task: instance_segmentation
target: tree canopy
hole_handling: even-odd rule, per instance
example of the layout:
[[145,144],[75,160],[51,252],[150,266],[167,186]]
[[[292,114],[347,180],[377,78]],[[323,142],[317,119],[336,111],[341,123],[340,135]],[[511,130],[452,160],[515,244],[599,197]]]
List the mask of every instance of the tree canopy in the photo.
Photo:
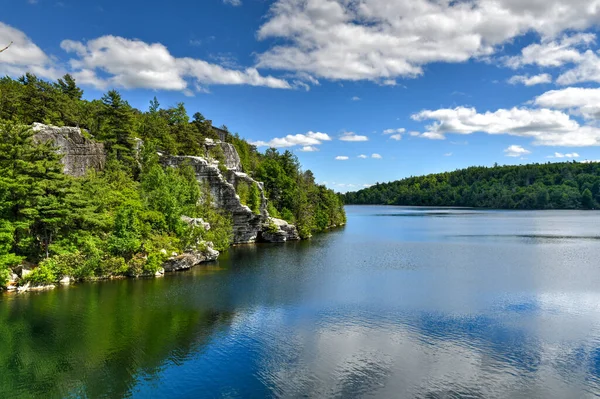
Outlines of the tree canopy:
[[362,190],[345,194],[344,199],[346,204],[382,204],[397,205],[473,207],[507,209],[588,209],[597,208],[600,201],[600,163],[589,163],[568,162],[512,166],[472,167],[456,171],[417,177],[412,177],[389,183],[380,183]]
[[[110,90],[99,99],[86,99],[72,76],[66,75],[53,83],[42,80],[30,73],[18,78],[0,77],[0,287],[6,283],[11,268],[24,261],[41,265],[27,278],[34,283],[53,282],[67,275],[80,278],[152,274],[172,252],[181,252],[203,241],[212,241],[216,249],[225,250],[231,243],[232,225],[228,215],[213,207],[209,190],[199,185],[191,167],[165,168],[158,161],[157,153],[223,158],[222,152],[205,154],[202,143],[207,139],[218,139],[210,121],[197,111],[191,120],[183,102],[163,109],[156,98],[152,98],[146,111],[135,109],[116,90]],[[336,194],[315,182],[311,172],[302,170],[296,156],[287,150],[282,154],[271,148],[263,154],[236,134],[228,134],[227,139],[239,152],[244,172],[265,183],[266,196],[271,200],[269,210],[271,214],[297,224],[302,237],[346,222],[341,200]],[[60,156],[52,144],[34,141],[31,125],[36,122],[61,126],[80,126],[88,137],[104,144],[107,154],[106,169],[78,178],[63,174]],[[254,212],[259,213],[261,201],[259,188],[254,184],[240,189],[240,197]],[[204,218],[212,226],[208,232],[182,223],[181,215]]]

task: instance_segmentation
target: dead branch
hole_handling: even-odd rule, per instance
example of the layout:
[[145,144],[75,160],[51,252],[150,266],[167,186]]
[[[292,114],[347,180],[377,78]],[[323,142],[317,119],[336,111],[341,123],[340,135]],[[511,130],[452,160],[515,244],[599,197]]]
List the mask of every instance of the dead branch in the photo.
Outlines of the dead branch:
[[13,43],[12,40],[6,47],[0,50],[0,54],[1,53],[8,49]]

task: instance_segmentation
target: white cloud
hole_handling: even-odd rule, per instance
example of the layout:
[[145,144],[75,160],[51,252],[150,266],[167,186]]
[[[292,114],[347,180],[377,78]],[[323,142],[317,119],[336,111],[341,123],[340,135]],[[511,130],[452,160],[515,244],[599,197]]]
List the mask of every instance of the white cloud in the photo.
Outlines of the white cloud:
[[579,49],[587,47],[595,41],[596,35],[589,33],[580,33],[569,36],[567,35],[562,36],[559,40],[555,40],[550,37],[540,43],[532,44],[522,49],[520,56],[509,57],[504,59],[506,65],[512,68],[517,68],[526,65],[535,65],[543,67],[558,67],[568,63],[576,63],[581,61],[582,55]]
[[344,161],[349,159],[349,157],[347,156],[337,156],[336,155],[335,160],[339,160]]
[[596,53],[588,49],[582,56],[582,58],[576,67],[561,74],[556,80],[557,84],[564,85],[569,85],[584,82],[600,82],[600,59]]
[[600,88],[584,88],[570,87],[565,89],[548,91],[537,97],[533,102],[537,105],[543,107],[567,110],[571,113],[577,114],[589,119],[600,119]]
[[243,5],[241,0],[223,0],[223,3],[230,5],[235,7]]
[[402,135],[400,134],[395,134],[390,136],[390,139],[394,140],[399,141],[402,139]]
[[421,135],[421,133],[417,131],[413,131],[409,132],[409,135],[413,137],[417,137]]
[[[110,86],[129,88],[140,88],[185,91],[188,87],[187,79],[192,80],[195,85],[240,85],[263,86],[282,89],[291,89],[290,85],[287,81],[270,76],[263,76],[254,68],[248,68],[244,70],[230,69],[198,59],[188,58],[175,58],[164,45],[157,43],[148,44],[142,41],[113,36],[103,36],[85,43],[71,40],[62,41],[61,46],[66,52],[73,53],[77,57],[69,61],[74,73],[84,73],[88,75],[88,84],[93,84],[101,89]],[[109,77],[100,79],[98,72]]]
[[592,36],[571,35],[555,40],[563,32],[582,31],[597,23],[600,0],[575,0],[566,5],[564,0],[473,0],[467,1],[393,0],[277,0],[272,5],[266,21],[258,31],[258,39],[276,39],[276,44],[264,53],[258,54],[258,66],[306,73],[313,76],[336,80],[369,80],[385,84],[395,84],[398,77],[414,77],[423,74],[423,65],[435,62],[460,63],[473,58],[491,56],[506,43],[528,32],[538,33],[542,39],[542,49],[531,48],[512,63],[516,66],[534,61],[547,65],[561,64],[577,57],[576,52],[571,54],[558,50],[587,43]]
[[282,138],[275,138],[267,142],[263,141],[257,141],[250,143],[259,147],[266,147],[281,148],[297,146],[297,145],[305,147],[319,145],[324,141],[331,141],[331,138],[328,134],[319,132],[313,132],[311,131],[305,134],[288,135]]
[[374,159],[380,159],[384,158],[379,154],[375,153],[370,156]]
[[400,128],[396,129],[387,129],[382,132],[385,134],[401,134],[406,132],[406,129],[404,128]]
[[578,158],[581,156],[577,153],[569,153],[565,154],[556,152],[553,154],[555,155],[547,156],[547,158]]
[[522,84],[526,86],[531,86],[541,84],[550,83],[552,82],[552,78],[550,74],[544,73],[545,74],[534,75],[536,76],[520,75],[516,75],[511,77],[508,81],[508,83],[513,84]]
[[320,150],[317,147],[313,146],[304,146],[298,151],[305,152],[316,152]]
[[43,51],[26,35],[21,31],[1,22],[0,23],[0,47],[4,48],[12,42],[12,44],[6,51],[2,52],[0,59],[0,74],[15,76],[30,72],[44,78],[55,79],[61,76],[64,72],[62,68],[56,67],[50,57]]
[[338,139],[342,141],[353,142],[363,142],[368,141],[368,137],[363,135],[357,135],[356,133],[352,132],[344,132],[340,138]]
[[445,153],[444,156],[446,157],[450,157],[454,154],[451,152],[447,153]]
[[369,157],[366,155],[362,154],[358,156],[358,158],[362,159],[366,159]]
[[543,108],[539,109],[518,108],[506,109],[500,109],[493,112],[478,113],[475,108],[458,107],[453,109],[425,110],[413,115],[413,119],[418,121],[433,120],[434,122],[427,126],[427,132],[420,136],[431,139],[444,139],[446,134],[451,133],[467,135],[477,132],[482,132],[490,134],[505,134],[533,139],[533,144],[552,146],[593,146],[600,145],[600,128],[590,125],[581,125],[567,114],[561,111]]
[[527,150],[521,146],[517,145],[512,145],[505,149],[504,152],[508,157],[521,157],[523,156],[531,153],[531,151]]
[[356,96],[355,96],[350,99],[353,101],[360,101],[361,99],[360,97]]

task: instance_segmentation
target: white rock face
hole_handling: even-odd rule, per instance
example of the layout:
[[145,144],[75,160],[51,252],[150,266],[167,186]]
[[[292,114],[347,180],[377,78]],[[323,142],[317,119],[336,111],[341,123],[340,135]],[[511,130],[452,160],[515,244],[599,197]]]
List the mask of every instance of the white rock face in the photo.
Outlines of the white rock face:
[[181,219],[184,223],[185,223],[191,226],[198,227],[202,227],[205,231],[209,231],[210,229],[210,224],[206,222],[201,218],[191,218],[187,216],[183,215],[182,214]]
[[218,258],[220,252],[213,249],[212,244],[208,241],[206,250],[202,251],[190,251],[180,255],[172,257],[165,262],[163,266],[165,272],[172,272],[186,270],[203,263],[214,261]]
[[89,169],[100,170],[104,168],[106,160],[104,149],[104,145],[84,137],[80,129],[75,127],[58,127],[39,123],[35,123],[32,128],[35,132],[34,139],[40,142],[46,142],[51,141],[57,147],[57,151],[63,155],[61,162],[64,164],[64,173],[70,175],[78,177],[86,174]]
[[[270,217],[267,225],[261,233],[261,240],[269,242],[283,242],[297,240],[301,240],[295,225],[291,224],[284,220]],[[276,226],[278,229],[278,231],[271,231],[271,226]]]

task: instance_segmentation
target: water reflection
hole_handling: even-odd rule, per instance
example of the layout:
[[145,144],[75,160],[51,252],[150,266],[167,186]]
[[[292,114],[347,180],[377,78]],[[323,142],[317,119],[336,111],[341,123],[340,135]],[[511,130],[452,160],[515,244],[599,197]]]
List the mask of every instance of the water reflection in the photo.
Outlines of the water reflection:
[[[305,242],[232,248],[216,265],[152,280],[88,284],[48,293],[0,298],[0,397],[61,396],[86,397],[339,397],[498,398],[515,397],[542,398],[586,397],[600,395],[600,242],[595,238],[600,212],[506,212],[385,207],[349,207],[349,226]],[[434,217],[398,217],[394,214],[426,212]]]

